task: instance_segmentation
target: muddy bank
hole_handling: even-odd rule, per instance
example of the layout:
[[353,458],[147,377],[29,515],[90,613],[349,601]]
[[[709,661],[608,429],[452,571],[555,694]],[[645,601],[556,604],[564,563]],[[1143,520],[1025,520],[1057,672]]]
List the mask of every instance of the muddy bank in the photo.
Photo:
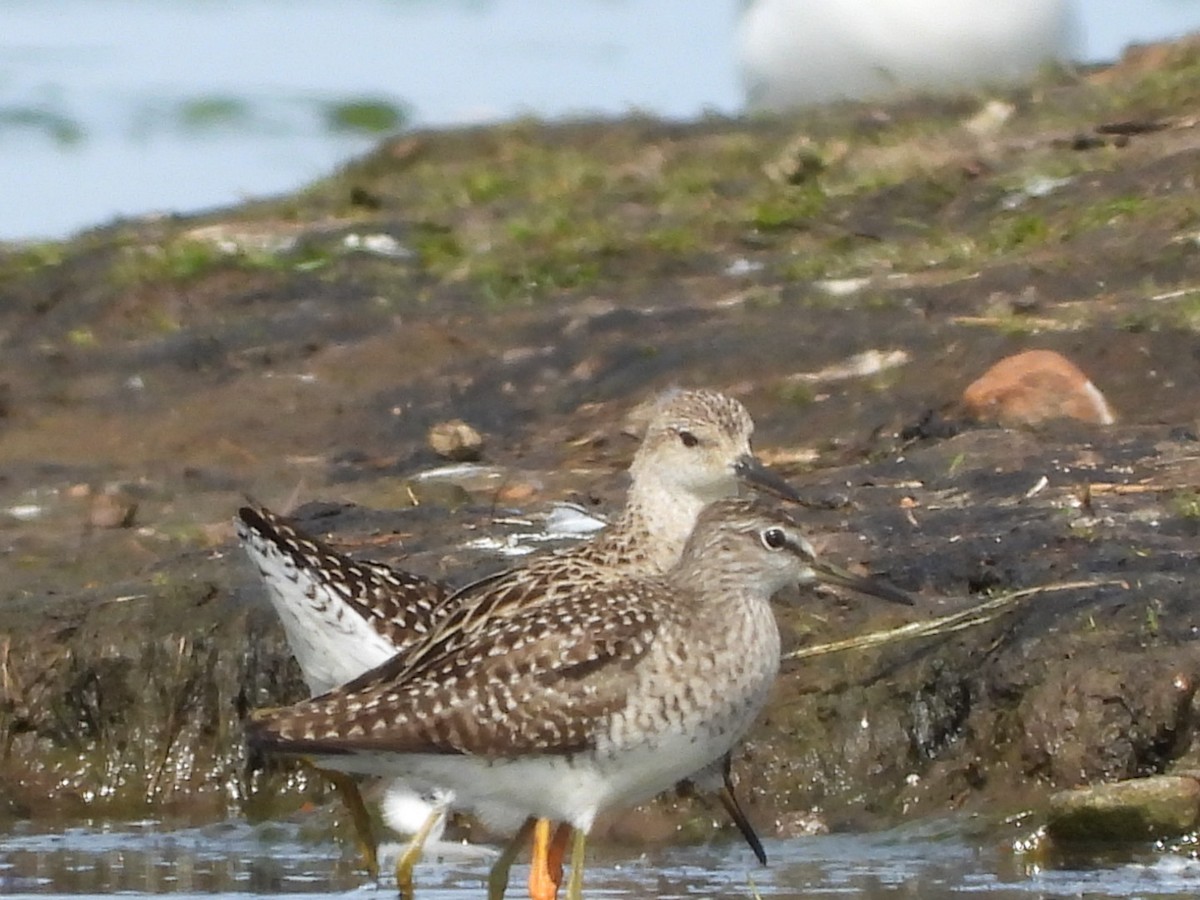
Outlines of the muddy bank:
[[[272,807],[239,749],[245,710],[295,699],[304,692],[279,630],[232,538],[229,518],[245,496],[297,512],[303,525],[357,552],[456,580],[499,564],[494,552],[463,548],[469,538],[506,533],[559,498],[614,509],[635,443],[622,424],[632,406],[666,385],[711,385],[741,397],[759,424],[757,447],[812,497],[811,530],[829,554],[922,594],[911,613],[831,595],[795,597],[779,606],[791,650],[961,611],[1011,589],[1080,580],[1093,586],[1030,596],[969,629],[788,661],[771,709],[736,764],[754,819],[788,832],[814,806],[832,827],[866,827],[952,809],[1016,810],[1057,787],[1197,765],[1192,739],[1198,658],[1191,574],[1200,522],[1196,442],[1200,136],[1190,103],[1200,86],[1200,55],[1185,45],[1090,79],[1061,78],[1009,96],[842,107],[795,119],[672,125],[642,120],[404,135],[299,195],[191,219],[114,223],[61,244],[6,248],[0,255],[0,541],[7,574],[0,602],[0,817],[174,814],[201,819]],[[927,425],[996,358],[1029,347],[1062,351],[1102,388],[1119,416],[1114,427],[1056,426],[1029,432]],[[429,427],[457,417],[483,433],[485,474],[456,483],[419,480],[439,463],[425,441]],[[615,821],[611,835],[667,836],[712,818],[675,802]],[[837,366],[870,350],[889,363],[838,375]],[[285,805],[320,790],[291,775]]]

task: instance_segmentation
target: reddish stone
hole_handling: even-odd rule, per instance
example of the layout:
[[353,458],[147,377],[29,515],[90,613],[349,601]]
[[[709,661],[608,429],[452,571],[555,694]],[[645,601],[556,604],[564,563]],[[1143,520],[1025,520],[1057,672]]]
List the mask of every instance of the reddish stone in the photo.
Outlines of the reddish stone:
[[974,418],[1010,426],[1031,425],[1059,418],[1072,418],[1099,425],[1113,424],[1115,418],[1104,396],[1076,366],[1057,352],[1045,350],[1031,350],[1002,359],[964,390],[962,401],[966,412]]

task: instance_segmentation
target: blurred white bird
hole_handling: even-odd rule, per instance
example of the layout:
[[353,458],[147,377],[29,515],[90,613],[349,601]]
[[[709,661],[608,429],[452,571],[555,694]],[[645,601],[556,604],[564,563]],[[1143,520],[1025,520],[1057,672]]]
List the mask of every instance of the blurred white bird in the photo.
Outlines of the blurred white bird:
[[1073,0],[746,0],[740,8],[736,39],[737,63],[749,110],[781,111],[839,99],[876,99],[907,91],[924,90],[945,91],[1016,81],[1032,75],[1046,62],[1071,60],[1077,53],[1079,29]]

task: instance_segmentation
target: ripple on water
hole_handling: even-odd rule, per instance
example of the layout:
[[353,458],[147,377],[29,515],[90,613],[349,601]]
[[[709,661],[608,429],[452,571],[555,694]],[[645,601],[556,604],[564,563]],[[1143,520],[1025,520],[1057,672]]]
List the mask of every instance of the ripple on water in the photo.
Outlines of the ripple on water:
[[[927,826],[869,835],[834,835],[764,842],[772,864],[760,868],[748,850],[730,840],[703,846],[659,848],[643,853],[628,847],[595,847],[586,878],[588,898],[647,897],[661,898],[854,897],[863,900],[902,897],[926,900],[984,894],[993,900],[1057,897],[1124,898],[1143,900],[1200,896],[1200,863],[1186,854],[1145,852],[1116,863],[1072,864],[1043,869],[1007,849],[1003,838],[975,836],[960,828]],[[0,893],[6,897],[70,895],[75,898],[119,893],[200,896],[259,894],[303,897],[315,894],[392,896],[392,886],[365,885],[351,854],[330,843],[306,843],[298,826],[227,823],[199,828],[171,829],[154,822],[42,832],[22,828],[0,836]],[[422,864],[417,874],[422,900],[463,900],[480,896],[489,860],[459,860]],[[520,893],[528,871],[517,866],[512,889]]]

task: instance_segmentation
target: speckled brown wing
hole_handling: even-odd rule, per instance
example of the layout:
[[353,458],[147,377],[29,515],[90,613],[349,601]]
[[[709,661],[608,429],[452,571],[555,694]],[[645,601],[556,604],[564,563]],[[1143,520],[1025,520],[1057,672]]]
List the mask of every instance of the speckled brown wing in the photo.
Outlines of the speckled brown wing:
[[378,633],[400,649],[426,635],[443,602],[451,593],[449,588],[433,580],[379,563],[355,560],[297,529],[284,519],[265,508],[242,507],[239,511],[239,529],[243,540],[256,540],[271,543],[281,553],[289,557],[297,568],[308,571],[311,577],[319,578]]
[[533,607],[553,604],[577,602],[594,591],[616,581],[624,572],[606,559],[600,559],[595,549],[598,544],[572,548],[545,556],[524,567],[508,569],[466,585],[445,598],[431,617],[430,633],[420,642],[406,649],[402,659],[393,660],[391,676],[406,677],[424,670],[430,661],[440,658],[471,641],[474,635],[489,628],[499,619],[519,615]]
[[251,744],[266,751],[302,754],[339,754],[365,750],[404,753],[468,753],[492,757],[577,753],[595,746],[598,728],[624,706],[637,677],[634,667],[653,645],[663,615],[670,617],[672,598],[660,582],[643,583],[576,593],[495,620],[465,643],[438,656],[427,656],[417,673],[398,681],[388,673],[390,663],[368,673],[354,690],[342,689],[264,716],[247,728]]

